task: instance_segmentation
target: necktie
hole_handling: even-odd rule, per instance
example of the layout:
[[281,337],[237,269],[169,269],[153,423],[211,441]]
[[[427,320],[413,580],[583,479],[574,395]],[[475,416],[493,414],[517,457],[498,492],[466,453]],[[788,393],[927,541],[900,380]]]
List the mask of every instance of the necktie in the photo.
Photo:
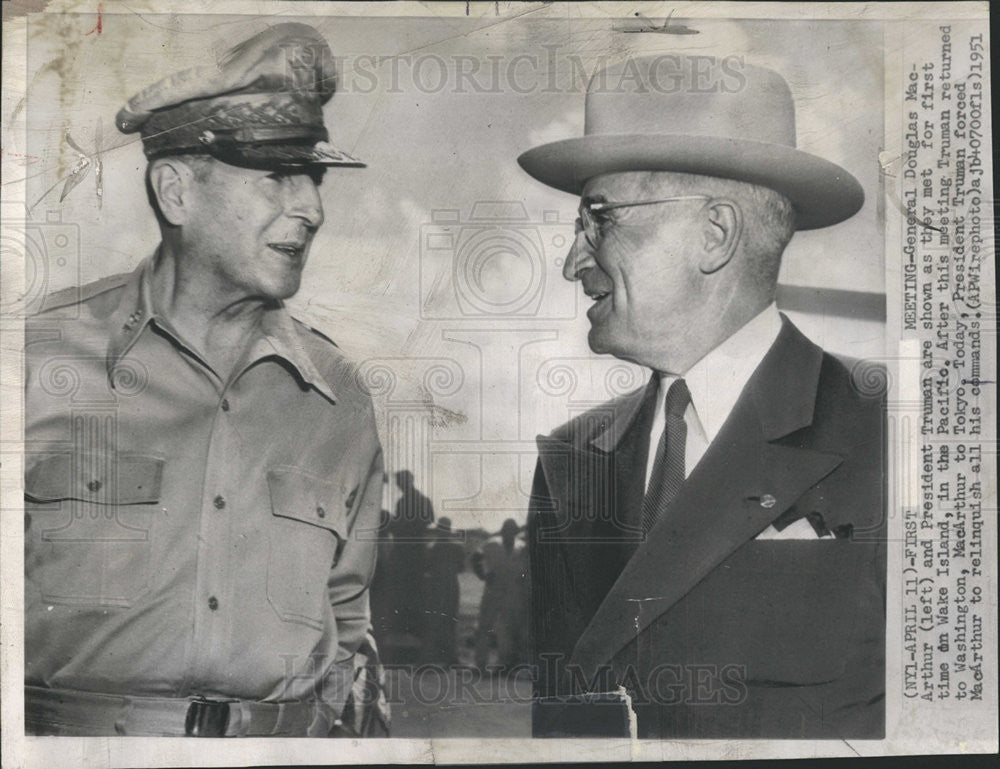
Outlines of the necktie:
[[641,509],[641,519],[643,534],[648,533],[661,513],[674,497],[685,479],[685,447],[687,429],[683,414],[692,399],[684,379],[677,379],[670,386],[665,398],[665,424],[663,433],[658,444],[649,484]]

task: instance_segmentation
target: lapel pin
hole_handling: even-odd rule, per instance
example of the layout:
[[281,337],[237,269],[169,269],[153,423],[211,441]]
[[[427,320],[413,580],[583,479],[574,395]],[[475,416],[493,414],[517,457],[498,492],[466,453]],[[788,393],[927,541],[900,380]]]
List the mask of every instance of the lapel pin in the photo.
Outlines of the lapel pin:
[[759,503],[761,507],[769,509],[774,507],[777,501],[775,497],[769,494],[765,494],[761,496]]

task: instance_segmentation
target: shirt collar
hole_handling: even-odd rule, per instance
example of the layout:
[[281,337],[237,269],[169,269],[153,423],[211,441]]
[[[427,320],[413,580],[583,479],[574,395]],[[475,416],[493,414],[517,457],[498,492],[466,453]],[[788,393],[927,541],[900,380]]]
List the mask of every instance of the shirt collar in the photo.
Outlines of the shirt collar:
[[[117,365],[136,342],[148,325],[153,321],[178,344],[186,346],[163,314],[158,309],[152,294],[151,281],[156,258],[156,253],[139,264],[125,284],[119,305],[111,317],[111,334],[105,359],[110,387],[115,390]],[[320,373],[303,345],[293,320],[281,301],[265,311],[249,354],[242,365],[243,369],[262,357],[277,355],[292,365],[302,380],[332,402],[336,402],[336,397],[328,382]]]
[[[712,441],[721,429],[750,378],[776,340],[781,329],[781,317],[775,304],[771,304],[728,338],[703,357],[685,373],[684,378],[689,390],[694,411],[708,441]],[[659,410],[668,386],[679,377],[663,374],[660,378]]]
[[116,372],[118,364],[135,343],[153,316],[148,274],[152,270],[153,257],[144,260],[132,273],[124,285],[119,305],[110,318],[110,337],[106,354],[106,365],[109,383],[112,389],[116,389]]
[[[269,346],[268,354],[277,355],[292,364],[303,381],[310,385],[332,402],[336,402],[336,396],[326,379],[319,371],[302,342],[302,336],[295,326],[295,322],[282,303],[278,302],[274,307],[265,311],[260,324],[261,338],[257,341]],[[248,361],[256,360],[264,355],[254,355],[257,351],[257,342]]]

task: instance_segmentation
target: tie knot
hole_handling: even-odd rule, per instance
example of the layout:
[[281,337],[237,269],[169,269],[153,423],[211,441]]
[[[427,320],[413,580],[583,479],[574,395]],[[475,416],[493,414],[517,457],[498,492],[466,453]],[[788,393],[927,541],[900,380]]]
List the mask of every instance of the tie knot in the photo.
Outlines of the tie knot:
[[677,379],[669,386],[665,399],[665,413],[669,416],[677,416],[682,417],[688,406],[691,401],[690,393],[684,379]]

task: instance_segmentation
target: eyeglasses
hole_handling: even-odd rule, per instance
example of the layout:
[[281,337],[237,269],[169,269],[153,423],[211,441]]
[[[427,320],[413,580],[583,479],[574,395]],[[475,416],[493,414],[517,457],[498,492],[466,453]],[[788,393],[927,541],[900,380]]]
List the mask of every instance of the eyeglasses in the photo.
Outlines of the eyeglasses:
[[601,227],[608,222],[601,217],[605,212],[616,209],[690,200],[705,200],[710,198],[705,195],[688,195],[660,199],[626,202],[615,202],[583,200],[578,210],[578,233],[581,229],[585,234],[586,239],[591,248],[597,248],[602,234]]

